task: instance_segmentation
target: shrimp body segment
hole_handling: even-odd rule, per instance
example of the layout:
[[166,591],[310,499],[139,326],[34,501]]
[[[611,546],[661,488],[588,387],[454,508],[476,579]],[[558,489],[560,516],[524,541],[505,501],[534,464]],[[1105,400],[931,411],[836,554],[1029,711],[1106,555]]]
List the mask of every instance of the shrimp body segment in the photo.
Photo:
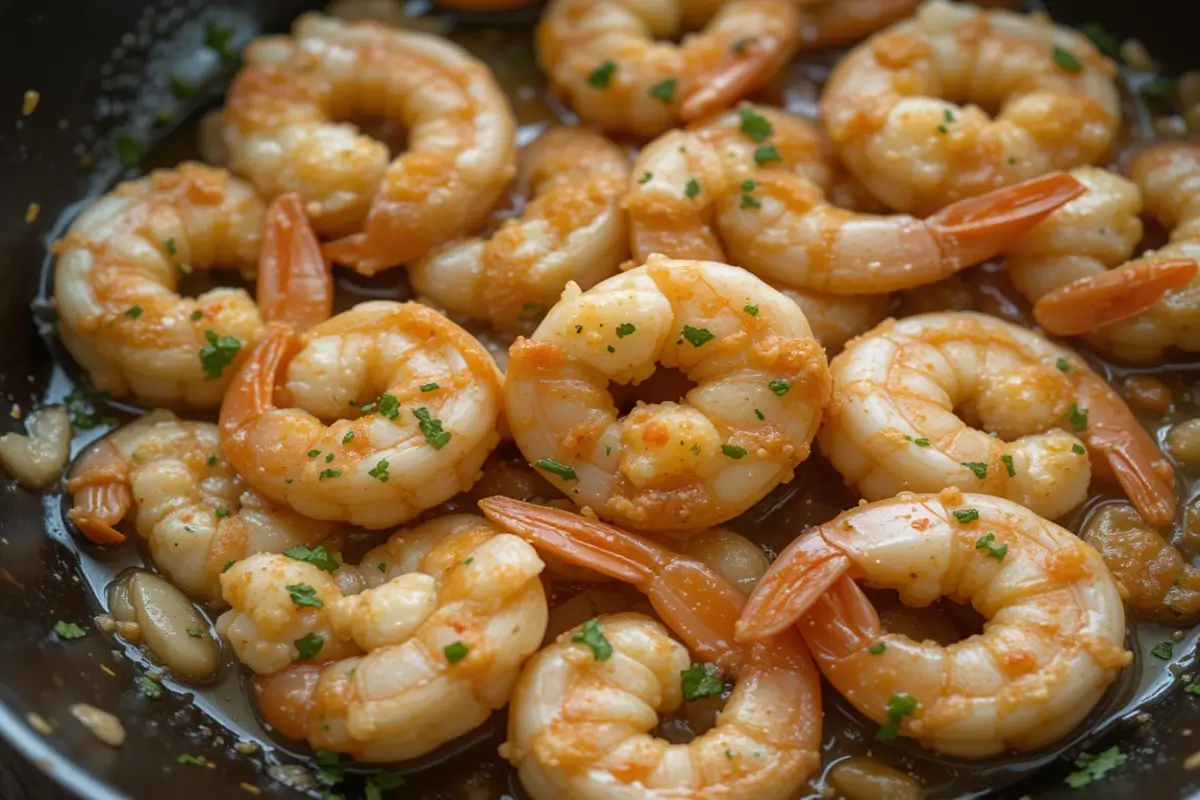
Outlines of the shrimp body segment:
[[[756,588],[738,624],[738,637],[751,640],[789,629],[796,621],[824,676],[862,713],[882,724],[888,722],[889,703],[897,694],[916,699],[915,711],[901,720],[898,733],[916,738],[924,746],[954,756],[976,758],[997,755],[1009,749],[1031,750],[1058,740],[1081,722],[1133,655],[1124,649],[1125,619],[1119,588],[1097,552],[1070,532],[1007,500],[949,489],[938,495],[907,495],[853,509],[795,540],[776,560]],[[987,620],[982,633],[946,646],[884,631],[876,611],[854,581],[897,591],[903,603],[921,607],[943,597],[970,604]]]
[[378,529],[405,521],[473,486],[484,460],[500,439],[495,427],[502,409],[501,377],[489,354],[474,338],[440,314],[417,303],[364,302],[299,336],[281,327],[274,330],[252,354],[235,378],[221,408],[221,449],[241,475],[262,494],[313,519],[338,520]]
[[[1094,162],[1110,148],[1121,118],[1114,68],[1082,34],[1045,18],[939,0],[928,0],[913,16],[875,35],[854,49],[835,66],[821,99],[821,116],[847,167],[883,202],[896,209],[925,216],[958,201],[1044,174]],[[991,118],[982,108],[1002,109]]]
[[539,577],[544,565],[532,546],[475,515],[448,515],[394,535],[367,553],[358,567],[344,566],[332,576],[314,566],[279,555],[257,555],[238,562],[221,576],[223,594],[231,608],[216,624],[242,661],[258,674],[253,688],[266,721],[286,737],[307,740],[312,747],[346,753],[364,762],[396,761],[421,756],[481,725],[510,699],[522,663],[540,645],[548,619],[546,598]]
[[[515,170],[515,124],[509,104],[486,66],[452,43],[433,35],[393,29],[373,21],[350,23],[309,12],[296,19],[291,36],[264,37],[253,42],[243,54],[247,64],[235,80],[222,113],[220,135],[234,171],[245,176],[267,196],[290,191],[300,193],[319,233],[342,238],[327,245],[327,256],[367,274],[415,260],[439,244],[469,233],[482,224]],[[387,147],[337,119],[383,116],[408,130],[408,150],[389,162]]]
[[[172,170],[156,170],[145,178],[123,183],[85,210],[55,246],[54,300],[59,312],[59,335],[69,352],[88,374],[95,389],[117,396],[130,396],[149,404],[216,408],[245,349],[256,341],[264,325],[264,316],[305,324],[328,315],[332,299],[332,279],[319,251],[281,251],[276,233],[281,228],[308,230],[303,211],[292,198],[282,197],[268,211],[250,186],[223,171],[188,162]],[[188,271],[236,268],[252,275],[263,245],[264,220],[269,241],[262,264],[257,304],[243,289],[214,288],[193,299],[178,294],[180,277]]]
[[[510,351],[506,383],[506,408],[513,435],[526,459],[579,506],[592,507],[600,516],[644,529],[690,529],[718,524],[744,511],[792,473],[807,456],[830,391],[825,355],[796,304],[743,270],[711,262],[677,261],[655,256],[643,266],[604,281],[585,293],[570,285],[530,339],[519,339]],[[608,387],[609,381],[638,384],[651,376],[659,365],[685,372],[697,385],[677,402],[641,403],[622,418]]]
[[[577,799],[778,800],[795,797],[820,760],[821,719],[819,677],[798,635],[789,631],[767,643],[738,644],[733,630],[746,599],[741,591],[698,560],[681,555],[650,539],[559,510],[494,496],[479,502],[487,516],[546,552],[636,586],[687,647],[675,641],[661,623],[637,613],[608,614],[590,622],[611,647],[611,655],[602,660],[582,640],[579,627],[567,632],[531,659],[523,671],[510,708],[509,739],[500,752],[517,767],[522,784],[535,800]],[[688,650],[737,682],[713,728],[686,744],[673,744],[652,735],[659,714],[676,710],[683,699],[681,674],[691,666]]]
[[888,321],[850,343],[831,365],[835,394],[820,439],[822,450],[847,482],[869,500],[879,500],[904,491],[936,491],[948,486],[1005,497],[1049,518],[1061,516],[1085,500],[1091,475],[1114,476],[1145,518],[1159,528],[1174,521],[1176,505],[1172,470],[1160,450],[1118,394],[1076,355],[1030,331],[986,315],[969,312],[943,312]]
[[76,461],[68,477],[67,490],[73,501],[68,516],[86,538],[100,544],[117,544],[126,538],[114,527],[133,512],[137,533],[146,540],[152,560],[173,584],[194,597],[206,600],[220,600],[220,573],[228,563],[254,553],[280,552],[297,545],[315,546],[335,533],[333,525],[304,518],[287,509],[268,503],[247,488],[225,459],[218,455],[218,427],[210,423],[183,421],[166,411],[155,411],[117,430],[87,448]]
[[[802,18],[794,3],[789,0],[733,0],[719,5],[702,33],[685,37],[682,44],[655,41],[677,37],[687,24],[701,21],[685,0],[552,0],[537,30],[538,60],[554,88],[583,120],[609,130],[645,136],[659,135],[681,121],[694,119],[728,106],[768,80],[791,59],[799,42]],[[701,4],[707,12],[713,3]]]
[[413,265],[409,273],[414,289],[454,313],[488,320],[497,328],[531,330],[533,322],[550,307],[570,280],[586,289],[615,273],[628,254],[627,222],[618,204],[629,175],[628,159],[623,150],[602,136],[582,128],[560,127],[547,131],[521,152],[517,183],[526,188],[532,198],[519,218],[506,221],[489,239],[474,238],[448,245]]
[[830,204],[823,190],[832,177],[822,136],[811,122],[771,108],[746,104],[692,130],[671,132],[646,147],[635,166],[629,194],[624,203],[630,214],[635,258],[657,251],[681,257],[715,259],[722,248],[733,262],[766,279],[819,292],[837,294],[878,294],[933,283],[998,253],[1060,206],[1084,191],[1079,182],[1059,172],[955,203],[923,221],[906,214],[871,214],[854,212]]

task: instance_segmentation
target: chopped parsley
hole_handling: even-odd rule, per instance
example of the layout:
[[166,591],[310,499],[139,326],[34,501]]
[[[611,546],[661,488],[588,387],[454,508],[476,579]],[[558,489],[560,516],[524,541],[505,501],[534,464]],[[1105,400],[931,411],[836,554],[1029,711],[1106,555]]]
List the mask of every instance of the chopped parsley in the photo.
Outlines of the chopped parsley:
[[685,187],[685,194],[689,199],[693,199],[699,195],[701,190],[698,182],[694,179],[689,179]]
[[205,45],[214,50],[223,61],[234,61],[237,57],[237,53],[229,48],[229,41],[235,32],[235,28],[218,26],[214,23],[207,23],[205,30]]
[[443,648],[444,655],[448,663],[454,664],[466,658],[469,653],[469,648],[459,640],[448,645]]
[[572,636],[572,642],[584,643],[592,650],[595,660],[603,662],[611,658],[613,649],[609,641],[604,637],[602,628],[597,618],[592,618],[583,624],[581,630]]
[[342,443],[346,444],[353,440],[355,433],[353,430],[350,430],[343,436]]
[[639,185],[644,184],[650,181],[653,177],[653,173],[647,171],[639,178],[638,183]]
[[165,241],[164,246],[168,255],[176,255],[177,252],[176,247],[175,238],[169,238]]
[[749,305],[744,306],[743,311],[748,314],[756,317],[759,313],[759,309],[757,305],[747,304]]
[[315,458],[321,454],[321,451],[317,449],[312,449],[308,451],[306,455],[310,458]]
[[698,328],[688,325],[684,325],[682,331],[682,336],[694,347],[699,348],[716,337],[707,328]]
[[973,508],[954,510],[952,513],[958,522],[965,525],[978,520],[980,518],[980,514],[978,510]]
[[386,572],[387,568],[386,562],[382,561],[376,565],[377,570],[381,572]]
[[382,800],[382,792],[398,788],[405,785],[404,779],[395,773],[387,771],[382,771],[364,781],[364,800]]
[[735,445],[723,444],[721,446],[722,453],[728,457],[736,460],[744,457],[747,451],[745,449]]
[[660,101],[665,105],[669,105],[674,101],[677,84],[677,79],[674,77],[669,77],[652,86],[648,91],[649,96]]
[[323,571],[334,572],[340,565],[337,559],[327,551],[326,547],[319,545],[313,548],[303,545],[296,545],[284,551],[283,555],[294,560],[305,562]]
[[769,120],[752,109],[743,107],[739,109],[740,125],[741,132],[757,143],[762,143],[773,134],[773,127]]
[[214,510],[214,515],[219,519],[229,516],[230,513],[228,509],[223,507],[219,507]]
[[241,349],[241,343],[237,338],[230,336],[219,336],[209,328],[204,334],[209,344],[200,349],[199,356],[206,380],[216,380],[220,378],[225,367],[233,363]]
[[773,379],[768,384],[768,388],[775,394],[781,397],[787,394],[790,390],[790,385],[786,380],[780,379]]
[[891,696],[887,703],[888,720],[877,732],[875,738],[881,741],[892,741],[898,736],[902,719],[913,714],[918,706],[917,699],[906,693],[898,693]]
[[758,409],[754,409],[754,411],[756,415],[759,420],[765,420],[765,415]]
[[432,417],[427,408],[423,407],[414,410],[413,415],[417,419],[419,428],[427,442],[437,450],[441,450],[451,439],[451,433],[443,430],[443,423],[439,419]]
[[1075,55],[1068,51],[1055,45],[1052,49],[1052,56],[1057,65],[1064,70],[1071,73],[1078,73],[1082,71],[1083,65]]
[[[317,781],[326,786],[332,786],[344,780],[344,768],[339,764],[339,754],[327,750],[319,749],[314,752],[314,759],[319,767],[314,774]],[[326,795],[322,800],[332,800],[332,795]],[[350,676],[354,675],[352,669]]]
[[989,532],[977,540],[975,546],[977,550],[985,550],[988,557],[994,558],[998,561],[1003,561],[1008,549],[1007,544],[996,546],[994,533]]
[[1080,26],[1080,30],[1093,44],[1101,53],[1116,61],[1121,61],[1119,38],[1105,29],[1098,22],[1090,21]]
[[1200,683],[1193,683],[1185,687],[1184,691],[1191,693],[1195,695],[1200,695]]
[[163,691],[161,686],[156,678],[154,673],[149,672],[138,676],[133,680],[135,685],[141,695],[151,700],[157,700],[163,698]]
[[317,597],[315,588],[308,584],[302,583],[297,584],[290,584],[285,587],[288,592],[293,603],[298,607],[310,607],[319,608],[323,607],[322,601]]
[[385,459],[380,459],[372,469],[368,471],[369,476],[378,479],[381,483],[386,483],[390,477],[388,473],[389,462]]
[[681,671],[682,692],[685,700],[691,701],[720,695],[725,689],[724,681],[720,677],[720,673],[716,665],[695,663],[687,669]]
[[987,464],[984,462],[960,462],[961,466],[965,467],[972,471],[978,479],[986,479],[987,475]]
[[761,208],[761,202],[751,195],[747,193],[743,193],[741,197],[741,203],[740,207],[743,209],[756,209]]
[[53,627],[53,631],[58,638],[62,640],[71,640],[81,638],[86,636],[86,630],[75,623],[60,620],[55,622]]
[[753,156],[757,166],[761,166],[767,163],[782,161],[782,158],[775,146],[771,145],[760,145],[755,150]]
[[435,382],[424,384],[419,387],[419,391],[423,393],[434,391],[440,388],[439,384]]
[[187,635],[192,638],[203,638],[203,633],[200,629],[190,628],[185,629]]
[[1086,453],[1086,449],[1082,445],[1078,443],[1074,443],[1072,446],[1072,453],[1078,455],[1082,455]]
[[1088,422],[1088,410],[1078,408],[1077,404],[1072,403],[1068,410],[1067,419],[1074,426],[1076,430],[1081,432],[1086,430]]
[[391,420],[396,420],[399,414],[400,406],[398,399],[393,395],[384,393],[380,395],[377,402],[377,406],[379,414]]
[[616,63],[612,59],[607,59],[592,70],[587,79],[588,84],[592,87],[598,89],[606,89],[610,84],[612,78],[616,71],[617,67]]
[[230,560],[224,565],[222,569],[222,573],[227,572],[230,568],[236,564],[236,560]]
[[135,305],[124,311],[124,315],[129,317],[133,319],[136,319],[142,315],[143,311],[142,307]]
[[577,480],[578,477],[574,469],[568,465],[551,458],[543,458],[535,462],[534,466],[539,469],[550,473],[567,480]]
[[1074,789],[1078,789],[1104,777],[1106,774],[1127,761],[1128,757],[1120,751],[1119,747],[1114,746],[1096,755],[1083,752],[1073,763],[1079,770],[1069,774],[1065,780],[1066,784]]
[[1056,362],[1056,366],[1058,370],[1065,373],[1069,372],[1071,368],[1070,364],[1066,358],[1059,357]]
[[208,466],[214,466],[217,462],[217,457],[215,454],[209,456],[206,461]]
[[319,474],[318,479],[323,480],[327,478],[337,478],[341,476],[342,472],[341,468],[326,468]]
[[905,439],[913,443],[919,447],[929,447],[931,443],[928,438],[914,438],[908,435],[905,435]]
[[635,332],[637,328],[631,323],[620,323],[616,329],[616,334],[618,338],[623,338]]
[[204,766],[206,762],[203,757],[198,757],[183,753],[178,756],[175,763],[200,766]]
[[878,655],[883,653],[886,649],[886,643],[880,642],[875,644],[868,648],[868,653],[872,655]]
[[326,455],[325,460],[326,463],[331,463],[335,457],[335,453],[331,452]]
[[730,49],[734,54],[742,54],[756,39],[756,37],[750,36],[737,39],[731,44]]
[[1174,654],[1173,649],[1173,643],[1169,641],[1162,641],[1157,644],[1150,650],[1150,654],[1155,657],[1164,660],[1171,660]]
[[63,402],[69,416],[72,426],[78,430],[87,430],[102,425],[109,425],[116,424],[117,420],[110,417],[99,417],[96,412],[93,399],[82,393],[72,392],[64,397]]
[[322,648],[324,643],[323,637],[315,632],[310,632],[300,639],[294,640],[293,644],[296,648],[298,652],[298,660],[305,661],[310,660],[318,654]]
[[1005,466],[1008,477],[1015,477],[1015,471],[1014,460],[1011,455],[1006,454],[1001,456],[1001,459]]
[[116,137],[116,148],[119,159],[126,166],[135,166],[140,162],[142,144],[139,138],[126,134],[121,134]]

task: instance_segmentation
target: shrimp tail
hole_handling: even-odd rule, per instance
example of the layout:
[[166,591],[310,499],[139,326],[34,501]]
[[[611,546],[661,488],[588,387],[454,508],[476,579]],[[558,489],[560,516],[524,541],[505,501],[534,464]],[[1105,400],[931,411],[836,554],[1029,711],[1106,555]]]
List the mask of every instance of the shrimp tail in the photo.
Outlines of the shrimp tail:
[[754,590],[737,624],[736,638],[741,641],[759,640],[778,635],[797,622],[851,567],[850,559],[828,543],[818,530],[802,536],[786,548],[772,564]]
[[1197,273],[1197,263],[1190,259],[1140,259],[1095,276],[1085,276],[1047,293],[1034,304],[1033,313],[1038,324],[1049,333],[1060,336],[1073,336],[1087,333],[1138,314],[1157,302],[1168,293],[1186,286]]
[[228,442],[239,436],[244,426],[258,419],[267,412],[275,408],[274,394],[277,376],[299,346],[298,338],[289,326],[277,325],[272,327],[235,375],[222,402],[219,423],[222,448],[228,447]]
[[926,227],[939,243],[948,269],[955,271],[985,261],[1004,250],[1061,206],[1084,193],[1085,186],[1067,173],[1053,172],[1017,184],[953,203],[925,220]]
[[297,193],[279,195],[271,204],[266,214],[258,280],[257,303],[267,321],[286,323],[301,332],[329,318],[332,312],[333,288],[331,265],[322,254],[320,244]]
[[552,508],[497,496],[479,500],[479,507],[489,519],[513,533],[572,563],[592,569],[635,586],[646,595],[657,612],[699,657],[719,663],[739,648],[733,640],[735,625],[745,600],[740,591],[698,560],[685,556],[647,538],[611,525]]
[[861,650],[865,643],[878,640],[883,633],[882,625],[877,612],[869,599],[855,581],[843,576],[837,580],[812,606],[808,613],[799,621],[800,630],[816,629],[821,631],[821,635],[806,638],[813,653],[824,661],[847,658]]
[[85,454],[76,470],[67,481],[66,489],[74,503],[68,514],[69,519],[88,540],[100,545],[111,545],[123,542],[127,538],[114,527],[124,519],[132,505],[133,499],[130,485],[128,464],[106,440],[97,450]]

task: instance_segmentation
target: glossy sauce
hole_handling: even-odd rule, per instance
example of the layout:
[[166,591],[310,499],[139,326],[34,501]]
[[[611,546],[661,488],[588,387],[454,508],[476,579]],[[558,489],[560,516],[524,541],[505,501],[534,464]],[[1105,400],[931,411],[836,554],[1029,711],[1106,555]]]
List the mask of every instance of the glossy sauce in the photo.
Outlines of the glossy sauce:
[[[1131,621],[1129,644],[1136,657],[1099,703],[1086,724],[1051,750],[979,762],[967,762],[937,756],[905,738],[885,745],[874,742],[875,725],[859,715],[831,689],[825,693],[823,770],[813,778],[806,796],[833,796],[825,778],[833,765],[852,756],[867,756],[916,777],[930,797],[974,797],[1010,784],[1069,749],[1127,722],[1143,706],[1166,691],[1191,664],[1168,663],[1148,656],[1152,645],[1172,638],[1172,627]],[[524,796],[511,769],[495,752],[504,738],[505,714],[501,712],[482,728],[420,760],[391,767],[407,776],[404,796],[461,800]],[[519,143],[531,141],[548,123],[575,121],[569,111],[546,96],[527,28],[468,26],[457,28],[422,19],[418,26],[454,39],[485,60],[505,88],[520,124]],[[809,526],[826,521],[859,500],[817,451],[787,483],[727,526],[756,542],[772,557]],[[996,265],[984,265],[937,284],[897,295],[892,304],[897,315],[947,309],[976,309],[1023,325],[1032,325],[1027,306]],[[257,742],[268,764],[286,763],[310,753],[304,745],[273,738],[254,715],[245,672],[228,659],[216,682],[200,688],[165,679],[168,688],[195,694],[195,704],[242,740]],[[1121,389],[1129,376],[1151,372],[1167,383],[1175,398],[1167,412],[1142,418],[1162,442],[1172,423],[1200,416],[1200,408],[1186,398],[1200,399],[1200,364],[1183,364],[1151,369],[1116,367],[1085,353],[1093,366]],[[525,466],[512,444],[504,446],[489,460],[481,485],[426,515],[472,509],[476,500],[493,492],[543,501],[557,495],[551,486]],[[906,610],[880,592],[881,615],[895,627],[947,642],[979,630],[972,610],[936,606],[922,612]],[[799,59],[763,98],[806,116],[815,116],[820,84],[837,54],[821,53]],[[336,312],[368,299],[413,299],[403,269],[396,269],[369,279],[338,269]],[[83,573],[102,607],[105,588],[122,570],[151,562],[133,543],[115,549],[90,548],[80,554]],[[1200,553],[1200,507],[1195,476],[1179,470],[1183,520],[1177,522],[1171,539],[1189,559]],[[685,741],[708,726],[720,700],[696,701],[660,723],[659,734],[673,741]],[[196,154],[196,124],[185,124],[153,152],[142,167],[169,166]],[[72,389],[80,373],[54,339],[52,326],[43,321],[43,331],[58,361],[45,401],[57,402]],[[48,495],[46,503],[48,531],[63,543],[76,546],[63,521],[64,499]],[[1096,494],[1061,524],[1079,532],[1095,509],[1116,498],[1110,494]],[[508,339],[468,325],[502,362]],[[181,289],[187,294],[204,290],[206,281],[228,278],[223,272],[190,275]],[[1131,134],[1146,130],[1146,110],[1130,100],[1126,109]],[[580,585],[550,577],[552,602],[562,602],[579,590]],[[344,552],[350,562],[377,540],[380,534],[362,534]],[[524,199],[516,195],[495,212],[495,222],[519,213]],[[126,419],[142,409],[110,402],[101,411]],[[99,427],[75,437],[73,456],[105,431]],[[1176,653],[1191,653],[1198,635],[1190,630],[1176,641]],[[341,6],[348,17],[378,4],[354,0]],[[60,220],[54,235],[60,235],[80,208],[76,206]],[[131,658],[148,664],[139,650],[120,643]],[[41,302],[46,302],[51,264],[48,258]]]

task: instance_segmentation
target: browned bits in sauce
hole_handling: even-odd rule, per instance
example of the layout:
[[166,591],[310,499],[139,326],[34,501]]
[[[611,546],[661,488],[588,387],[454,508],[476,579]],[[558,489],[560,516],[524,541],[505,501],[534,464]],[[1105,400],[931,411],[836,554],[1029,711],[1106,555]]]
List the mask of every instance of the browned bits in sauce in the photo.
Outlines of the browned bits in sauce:
[[1171,391],[1165,382],[1155,376],[1142,374],[1136,374],[1125,379],[1124,384],[1126,398],[1135,409],[1142,412],[1154,414],[1164,414],[1170,409],[1173,399]]

